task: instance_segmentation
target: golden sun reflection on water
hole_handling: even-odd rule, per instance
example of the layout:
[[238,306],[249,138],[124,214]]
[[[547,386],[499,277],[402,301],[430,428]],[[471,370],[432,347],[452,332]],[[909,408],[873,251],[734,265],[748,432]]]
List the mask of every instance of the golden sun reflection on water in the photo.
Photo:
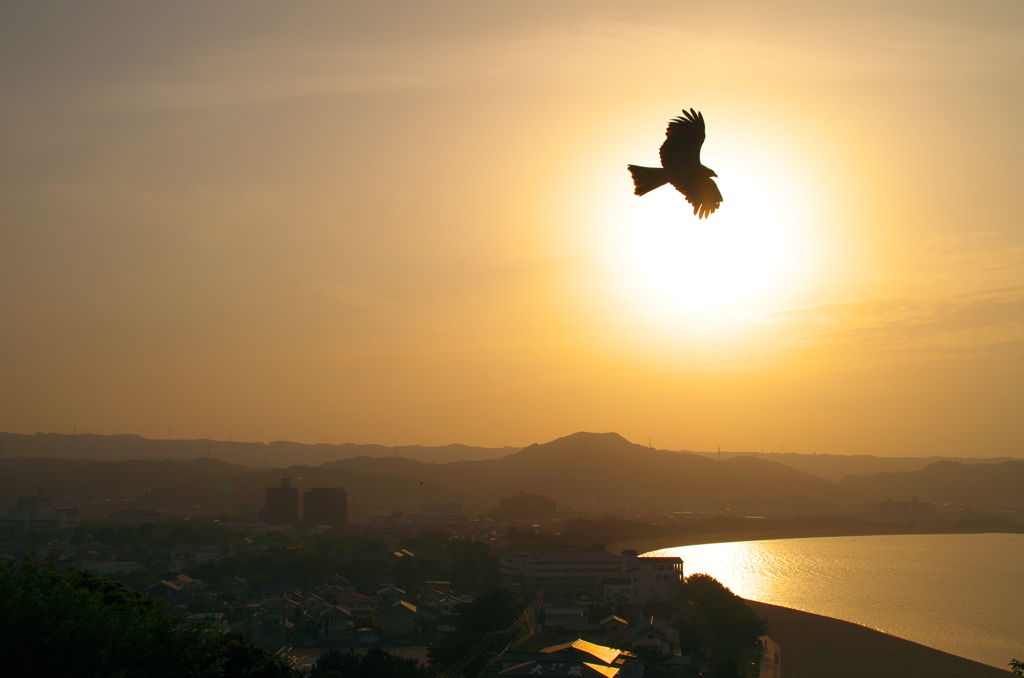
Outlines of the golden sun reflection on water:
[[772,600],[774,577],[750,576],[755,573],[771,574],[769,569],[758,565],[764,564],[765,554],[759,542],[736,542],[672,548],[655,551],[645,555],[660,556],[677,556],[684,559],[684,575],[689,576],[696,573],[702,573],[711,575],[737,595],[744,598],[767,602]]
[[741,597],[849,621],[957,655],[1002,668],[1019,652],[1019,638],[1024,637],[1024,620],[1017,609],[1024,596],[1024,577],[1020,576],[1024,555],[1024,534],[943,534],[789,539],[687,546],[654,551],[649,555],[668,555],[682,557],[684,574],[707,573]]

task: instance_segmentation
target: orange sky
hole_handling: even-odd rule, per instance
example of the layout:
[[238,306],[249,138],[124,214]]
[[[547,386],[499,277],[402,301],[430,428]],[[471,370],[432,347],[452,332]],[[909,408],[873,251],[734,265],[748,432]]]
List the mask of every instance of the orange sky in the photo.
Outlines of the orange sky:
[[[1019,187],[1024,149],[1024,6],[1019,2],[519,2],[307,2],[295,5],[250,1],[212,3],[6,3],[0,10],[0,318],[0,431],[107,433],[336,443],[526,445],[581,430],[610,431],[667,448],[965,456],[1024,455],[1024,212]],[[725,202],[709,220],[699,222],[670,188],[635,198],[625,164],[655,164],[667,121],[690,105],[704,112],[709,130],[702,161],[717,171]]]

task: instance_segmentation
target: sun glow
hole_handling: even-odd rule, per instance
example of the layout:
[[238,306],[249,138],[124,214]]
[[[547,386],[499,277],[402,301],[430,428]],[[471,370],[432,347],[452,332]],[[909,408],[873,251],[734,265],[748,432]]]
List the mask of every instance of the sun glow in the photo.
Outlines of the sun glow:
[[720,153],[705,162],[723,175],[717,181],[725,199],[718,211],[705,220],[694,218],[690,204],[669,185],[641,197],[628,196],[617,204],[620,222],[614,229],[617,234],[614,253],[641,301],[683,311],[739,309],[746,306],[773,302],[797,281],[800,221],[805,217],[800,212],[792,178],[780,175],[776,166],[746,150]]

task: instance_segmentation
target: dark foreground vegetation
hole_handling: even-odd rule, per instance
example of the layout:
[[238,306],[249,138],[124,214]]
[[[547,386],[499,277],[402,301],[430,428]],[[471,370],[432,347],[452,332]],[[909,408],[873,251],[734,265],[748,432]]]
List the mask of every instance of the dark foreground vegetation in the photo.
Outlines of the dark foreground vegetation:
[[[163,601],[153,601],[119,583],[70,567],[58,571],[53,561],[41,564],[27,558],[0,566],[0,647],[17,675],[252,677],[281,677],[301,675],[283,659],[248,641],[199,621],[189,621],[184,610],[170,610]],[[538,599],[524,601],[510,589],[494,585],[479,592],[471,601],[456,606],[451,632],[437,635],[428,646],[428,666],[378,648],[367,651],[333,649],[320,656],[310,675],[333,678],[428,678],[434,676],[496,676],[504,649],[533,652],[576,639],[563,628],[546,626]],[[692,659],[684,675],[675,668],[671,675],[738,676],[757,659],[759,637],[766,632],[766,624],[744,602],[711,577],[697,573],[682,581],[673,599],[658,609],[682,638],[681,651]],[[491,568],[491,563],[458,546],[446,554],[451,569]],[[667,659],[655,649],[639,648],[634,651],[645,665],[646,675],[668,675]],[[304,567],[330,552],[323,541],[295,549]],[[595,619],[625,613],[612,606],[593,606],[588,613]],[[424,572],[407,572],[407,576],[418,579],[431,573],[429,566]]]
[[200,623],[189,623],[183,616],[169,612],[162,605],[124,587],[121,583],[95,577],[74,568],[59,574],[25,559],[16,566],[10,563],[0,567],[0,647],[9,675],[76,676],[102,678],[139,676],[177,678],[271,678],[297,675],[288,665],[265,650],[239,638]]

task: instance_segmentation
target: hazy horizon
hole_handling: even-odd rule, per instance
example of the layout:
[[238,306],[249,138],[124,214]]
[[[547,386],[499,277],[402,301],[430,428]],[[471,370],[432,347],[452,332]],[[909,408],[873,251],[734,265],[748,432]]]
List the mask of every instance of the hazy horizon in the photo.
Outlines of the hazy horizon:
[[[148,437],[133,433],[103,434],[76,431],[71,433],[53,432],[35,432],[30,434],[0,430],[0,435],[47,436],[99,436],[113,438],[124,436],[141,438],[147,442],[166,443],[184,443],[207,442],[219,445],[227,444],[272,446],[277,445],[294,445],[310,447],[363,447],[380,448],[398,453],[414,449],[431,450],[454,448],[466,448],[470,450],[500,451],[512,454],[535,445],[544,445],[575,436],[596,434],[620,436],[628,443],[656,450],[713,457],[731,458],[737,456],[788,456],[792,455],[814,457],[875,457],[881,459],[958,459],[984,461],[1009,459],[1024,460],[1024,456],[1014,455],[970,456],[929,454],[909,455],[876,455],[869,451],[853,452],[842,454],[812,451],[804,452],[786,451],[782,445],[775,449],[731,449],[719,448],[708,450],[660,447],[652,440],[644,441],[630,440],[613,431],[578,431],[561,435],[549,440],[535,440],[525,445],[502,445],[488,446],[470,445],[456,441],[434,445],[424,445],[416,443],[389,445],[373,441],[358,440],[305,442],[290,440],[246,440],[206,438]],[[205,456],[208,452],[198,451],[195,457]],[[4,456],[4,450],[0,447],[0,457]],[[457,458],[471,460],[470,456]],[[259,461],[255,466],[261,466],[263,462]],[[448,463],[446,461],[430,463]]]
[[[371,441],[383,445],[523,447],[581,431],[608,431],[664,449],[970,457],[1022,456],[1024,371],[1024,208],[1017,194],[1024,139],[1024,5],[1013,1],[816,3],[528,2],[512,5],[313,2],[284,6],[259,0],[151,5],[102,1],[81,5],[37,2],[0,7],[0,177],[0,316],[0,430],[250,441]],[[697,221],[681,195],[666,187],[636,198],[626,164],[655,165],[667,122],[685,107],[702,111],[708,126],[701,159],[716,171],[724,202],[708,220]]]

